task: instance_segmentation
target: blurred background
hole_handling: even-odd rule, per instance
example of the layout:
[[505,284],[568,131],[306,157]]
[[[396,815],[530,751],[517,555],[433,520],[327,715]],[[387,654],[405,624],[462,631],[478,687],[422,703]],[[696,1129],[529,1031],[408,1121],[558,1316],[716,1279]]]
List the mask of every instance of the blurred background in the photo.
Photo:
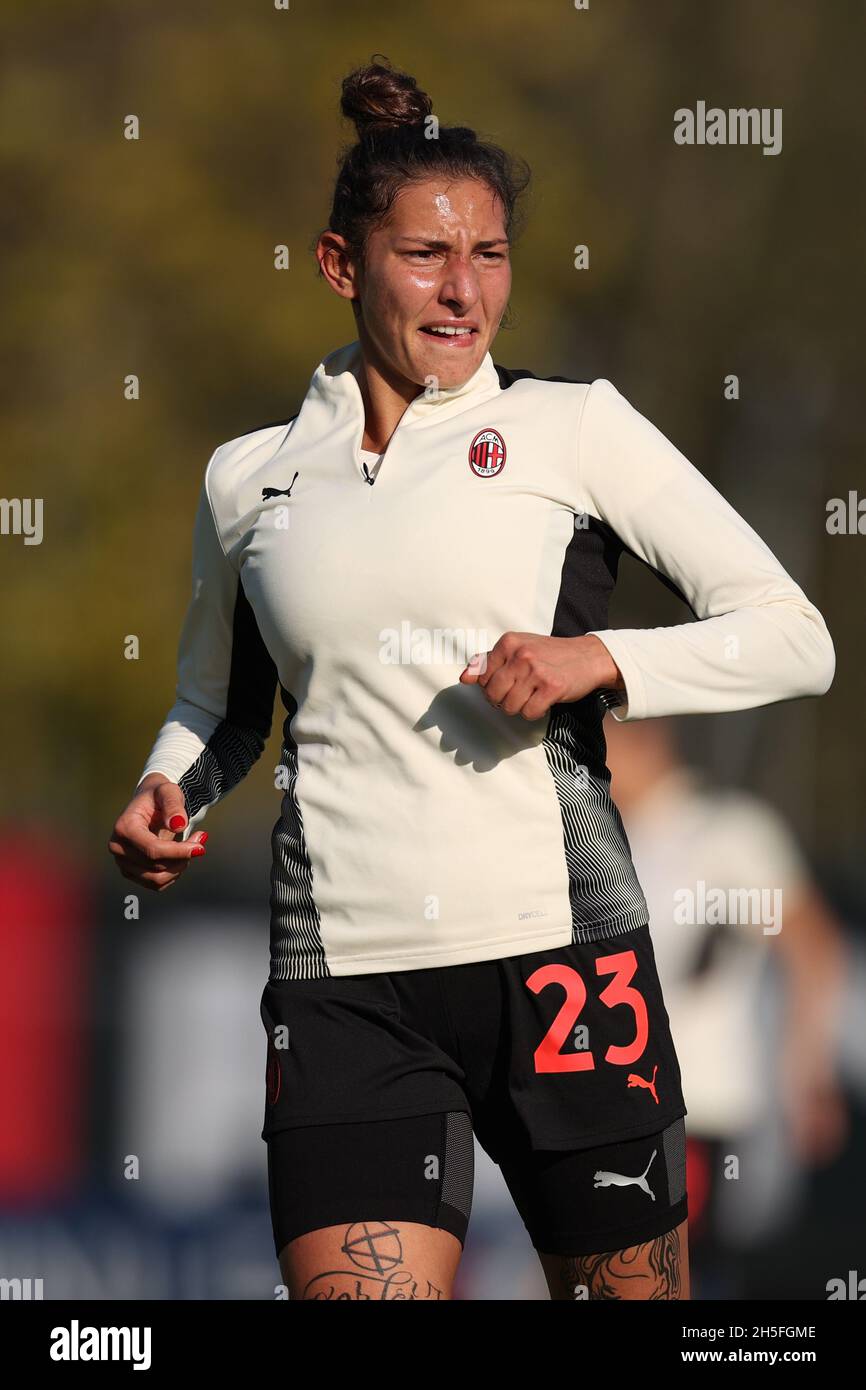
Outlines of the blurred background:
[[[173,696],[176,643],[188,596],[192,523],[202,471],[217,443],[297,411],[319,359],[355,336],[349,309],[317,281],[311,247],[327,220],[339,146],[353,136],[337,115],[341,77],[379,52],[418,78],[443,123],[468,125],[527,159],[533,171],[525,230],[515,248],[510,324],[493,344],[496,363],[579,380],[607,377],[684,452],[755,528],[825,616],[838,656],[829,695],[726,716],[608,727],[613,785],[650,907],[653,941],[686,1085],[694,1297],[820,1299],[863,1260],[866,1100],[863,561],[855,511],[849,534],[828,533],[827,503],[864,487],[863,434],[863,7],[852,0],[598,2],[581,11],[569,0],[466,0],[454,14],[401,3],[239,4],[226,0],[32,0],[0,11],[6,66],[0,97],[3,498],[43,498],[44,536],[31,546],[9,526],[0,537],[4,794],[0,843],[0,1279],[42,1279],[44,1298],[270,1298],[278,1281],[267,1208],[263,1121],[265,1040],[257,1005],[268,971],[268,871],[280,718],[262,762],[208,819],[209,853],[169,894],[142,894],[137,915],[105,846]],[[532,1249],[493,1164],[478,1150],[475,1205],[456,1295],[466,1300],[546,1298]],[[675,145],[674,110],[707,106],[783,108],[783,147]],[[746,886],[783,894],[784,928],[678,925],[675,890],[702,881],[724,891]],[[645,567],[623,562],[611,626],[678,624],[689,616]],[[589,246],[589,269],[574,269],[578,244]],[[129,115],[141,122],[138,140],[123,138]],[[739,377],[739,399],[724,398],[728,375]]]

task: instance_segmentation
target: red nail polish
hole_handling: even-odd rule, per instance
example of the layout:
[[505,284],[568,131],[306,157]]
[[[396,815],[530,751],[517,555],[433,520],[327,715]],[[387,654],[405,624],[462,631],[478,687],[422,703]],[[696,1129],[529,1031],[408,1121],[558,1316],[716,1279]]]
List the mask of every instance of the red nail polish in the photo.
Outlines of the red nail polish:
[[198,844],[191,851],[191,857],[198,857],[203,855],[207,852],[204,847]]
[[182,829],[186,823],[185,817],[179,813],[170,818],[169,824],[169,828],[175,831]]
[[207,840],[210,832],[202,832],[199,843],[204,844]]

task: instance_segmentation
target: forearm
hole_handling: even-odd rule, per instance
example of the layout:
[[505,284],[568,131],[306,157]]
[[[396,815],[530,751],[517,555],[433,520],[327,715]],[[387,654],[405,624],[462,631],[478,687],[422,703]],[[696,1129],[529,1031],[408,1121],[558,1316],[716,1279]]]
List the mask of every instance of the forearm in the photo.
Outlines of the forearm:
[[809,604],[792,601],[787,604],[747,607],[696,622],[666,628],[614,630],[598,634],[609,647],[621,671],[629,696],[628,717],[632,719],[698,713],[720,713],[752,708],[784,700],[824,693],[832,680],[835,664],[833,646],[820,615]]
[[597,688],[602,689],[625,690],[625,682],[621,672],[609,649],[601,639],[595,634],[588,634],[578,640],[587,645],[597,672],[595,684]]
[[616,715],[619,720],[735,711],[826,692],[835,672],[835,651],[824,618],[753,529],[674,446],[603,379],[590,388],[579,426],[579,476],[585,492],[582,508],[609,526],[627,550],[668,580],[698,621],[644,629],[595,629],[621,673],[629,699]]
[[777,944],[784,981],[784,1027],[790,1046],[813,1057],[828,1060],[835,1055],[845,982],[845,945],[840,929],[820,894],[811,888],[799,895],[788,914]]

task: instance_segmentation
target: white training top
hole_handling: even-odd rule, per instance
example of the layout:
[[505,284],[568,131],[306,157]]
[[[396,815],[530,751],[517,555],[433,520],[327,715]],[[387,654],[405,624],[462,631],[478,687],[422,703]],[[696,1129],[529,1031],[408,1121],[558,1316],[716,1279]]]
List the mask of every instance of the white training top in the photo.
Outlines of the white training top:
[[[836,659],[824,619],[750,526],[672,444],[604,379],[585,384],[497,367],[488,353],[469,381],[450,390],[422,391],[402,415],[370,484],[360,449],[365,425],[357,341],[319,363],[297,417],[235,437],[215,450],[205,472],[194,534],[193,593],[180,641],[177,696],[145,766],[181,784],[192,825],[250,769],[269,734],[277,682],[287,711],[277,783],[284,797],[272,838],[271,978],[311,978],[438,966],[502,957],[615,935],[647,921],[647,907],[608,786],[601,696],[560,704],[533,722],[493,708],[480,687],[458,682],[468,658],[512,631],[569,637],[594,632],[609,648],[626,682],[618,719],[734,710],[827,691]],[[608,602],[622,551],[631,551],[675,590],[698,620],[650,630],[607,629]]]

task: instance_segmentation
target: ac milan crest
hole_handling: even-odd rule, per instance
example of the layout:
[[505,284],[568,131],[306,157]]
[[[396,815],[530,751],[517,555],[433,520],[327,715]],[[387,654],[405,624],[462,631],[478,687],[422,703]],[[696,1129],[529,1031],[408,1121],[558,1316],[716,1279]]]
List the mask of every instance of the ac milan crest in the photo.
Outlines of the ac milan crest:
[[469,464],[475,474],[480,477],[492,477],[502,471],[506,460],[506,450],[503,438],[496,429],[485,429],[476,434],[469,448]]

